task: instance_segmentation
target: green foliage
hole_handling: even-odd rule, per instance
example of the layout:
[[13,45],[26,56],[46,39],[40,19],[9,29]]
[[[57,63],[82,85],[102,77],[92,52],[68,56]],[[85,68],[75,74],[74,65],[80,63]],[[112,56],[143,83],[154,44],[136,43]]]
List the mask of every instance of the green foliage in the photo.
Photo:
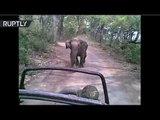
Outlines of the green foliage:
[[37,52],[46,52],[47,44],[48,46],[47,42],[40,38],[35,36],[31,36],[28,42],[28,45],[29,49],[30,49]]
[[[118,54],[120,54],[124,56],[128,62],[139,64],[140,62],[140,44],[129,43],[130,40],[135,41],[139,41],[141,40],[140,22],[140,16],[136,15],[99,15],[93,16],[86,16],[87,21],[90,23],[90,27],[89,28],[91,32],[90,36],[100,43],[101,41],[101,47],[105,50],[109,50]],[[104,28],[102,29],[99,28],[103,25],[104,25]],[[99,37],[100,35],[102,39],[100,41],[100,37]]]
[[28,63],[27,56],[27,46],[26,39],[27,39],[23,33],[20,33],[19,36],[19,59],[20,59],[19,63],[22,64]]
[[66,26],[64,36],[65,38],[69,38],[73,36],[75,33],[75,28],[71,26]]
[[20,64],[24,64],[28,62],[27,59],[27,51],[24,47],[20,47],[19,50],[19,52]]
[[140,54],[141,56],[140,49],[140,44],[129,43],[127,42],[121,42],[115,41],[112,43],[112,47],[111,45],[110,47],[108,42],[106,42],[102,44],[101,43],[101,47],[105,50],[107,50],[117,53],[115,54],[120,54],[124,56],[128,62],[136,64],[140,64]]
[[126,58],[128,61],[129,62],[137,64],[140,63],[140,44],[138,44],[130,43],[130,45],[129,43],[127,47],[124,51],[124,54]]
[[[99,35],[96,33],[100,32],[98,33],[102,32],[102,35],[101,33],[102,38],[105,38],[109,40],[115,39],[113,40],[134,40],[136,37],[134,36],[133,38],[133,33],[140,31],[140,16],[136,15],[104,15],[99,15],[93,16],[93,15],[91,16],[87,16],[86,18],[87,20],[90,24],[90,28],[92,32],[92,36],[94,36]],[[102,30],[99,29],[101,25],[104,25],[104,29]],[[137,38],[139,38],[138,35],[137,36]]]
[[76,23],[76,19],[75,16],[69,15],[71,16],[66,16],[64,19],[64,37],[67,38],[71,37],[75,35],[76,28],[76,24],[74,23]]
[[[42,25],[42,24],[39,19],[40,17],[40,16],[20,16],[21,19],[27,19],[27,17],[28,17],[28,20],[34,19],[33,20],[31,23],[30,27],[26,28],[19,28],[19,59],[20,59],[19,63],[22,64],[27,64],[29,62],[27,58],[27,57],[30,53],[34,51],[39,52],[46,52],[47,45],[48,45],[51,40],[50,39],[50,32],[49,34],[48,29],[44,29]],[[48,19],[47,18],[47,16],[43,16],[44,20]],[[45,23],[46,22],[42,23],[45,24]],[[47,23],[46,27],[48,25]]]
[[111,47],[109,47],[109,43],[105,42],[105,43],[99,45],[101,46],[103,50],[107,50]]

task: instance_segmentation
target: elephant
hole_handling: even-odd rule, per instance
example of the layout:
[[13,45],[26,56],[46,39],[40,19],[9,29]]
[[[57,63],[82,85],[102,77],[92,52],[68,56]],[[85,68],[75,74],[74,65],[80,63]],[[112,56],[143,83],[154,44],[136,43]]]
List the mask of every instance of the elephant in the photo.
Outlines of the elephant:
[[[71,67],[73,67],[75,65],[81,67],[85,66],[83,65],[85,62],[85,60],[87,56],[87,51],[88,45],[86,41],[79,39],[74,38],[68,41],[66,41],[65,45],[66,43],[66,49],[70,48],[71,52],[70,55]],[[78,55],[80,58],[80,62],[79,64]]]

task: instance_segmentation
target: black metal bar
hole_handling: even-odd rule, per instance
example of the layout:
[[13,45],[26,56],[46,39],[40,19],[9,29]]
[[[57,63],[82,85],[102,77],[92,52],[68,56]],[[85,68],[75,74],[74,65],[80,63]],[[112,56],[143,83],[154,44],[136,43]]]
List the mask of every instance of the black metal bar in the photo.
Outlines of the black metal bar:
[[46,92],[45,91],[31,90],[19,89],[19,98],[22,99],[29,99],[42,100],[56,102],[68,104],[75,105],[107,105],[107,104],[100,102],[102,101],[95,100],[84,98],[79,97],[75,96],[70,96],[58,93]]
[[20,89],[25,89],[24,84],[25,76],[28,71],[44,70],[56,70],[69,71],[83,73],[87,74],[96,75],[100,77],[102,81],[103,90],[104,90],[105,101],[108,105],[109,103],[109,99],[108,94],[107,87],[104,76],[100,73],[98,72],[92,71],[81,69],[70,68],[60,67],[46,67],[42,68],[29,68],[25,69],[22,73],[22,75],[20,83]]

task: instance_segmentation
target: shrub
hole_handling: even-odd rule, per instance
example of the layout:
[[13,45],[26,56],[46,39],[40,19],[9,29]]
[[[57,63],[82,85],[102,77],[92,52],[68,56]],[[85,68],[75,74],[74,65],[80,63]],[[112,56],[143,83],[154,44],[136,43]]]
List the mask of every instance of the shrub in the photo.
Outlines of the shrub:
[[109,46],[109,42],[107,41],[106,41],[102,43],[101,46],[104,50],[108,50],[114,52],[118,54],[120,54],[124,56],[128,62],[136,64],[139,64],[140,62],[140,44],[129,43],[126,41],[121,42],[117,41],[113,41],[112,44],[112,46]]
[[24,64],[28,63],[27,56],[27,44],[26,39],[27,39],[25,35],[23,35],[25,34],[21,32],[19,35],[19,62],[20,64]]
[[127,61],[129,61],[129,62],[137,64],[140,63],[140,44],[137,44],[132,43],[128,44],[128,45],[124,52],[124,56],[126,57]]

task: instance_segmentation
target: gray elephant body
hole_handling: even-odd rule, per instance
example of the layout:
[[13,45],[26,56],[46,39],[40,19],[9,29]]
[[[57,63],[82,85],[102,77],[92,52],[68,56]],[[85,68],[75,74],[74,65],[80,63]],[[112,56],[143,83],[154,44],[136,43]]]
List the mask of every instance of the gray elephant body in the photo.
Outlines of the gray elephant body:
[[[81,67],[83,67],[83,65],[85,62],[85,60],[87,56],[87,50],[88,46],[87,42],[79,39],[73,39],[71,40],[66,42],[66,49],[69,48],[70,48],[71,52],[70,54],[71,66],[72,68],[74,65],[74,64],[78,66],[79,65]],[[78,55],[80,58],[80,62],[79,64]]]

